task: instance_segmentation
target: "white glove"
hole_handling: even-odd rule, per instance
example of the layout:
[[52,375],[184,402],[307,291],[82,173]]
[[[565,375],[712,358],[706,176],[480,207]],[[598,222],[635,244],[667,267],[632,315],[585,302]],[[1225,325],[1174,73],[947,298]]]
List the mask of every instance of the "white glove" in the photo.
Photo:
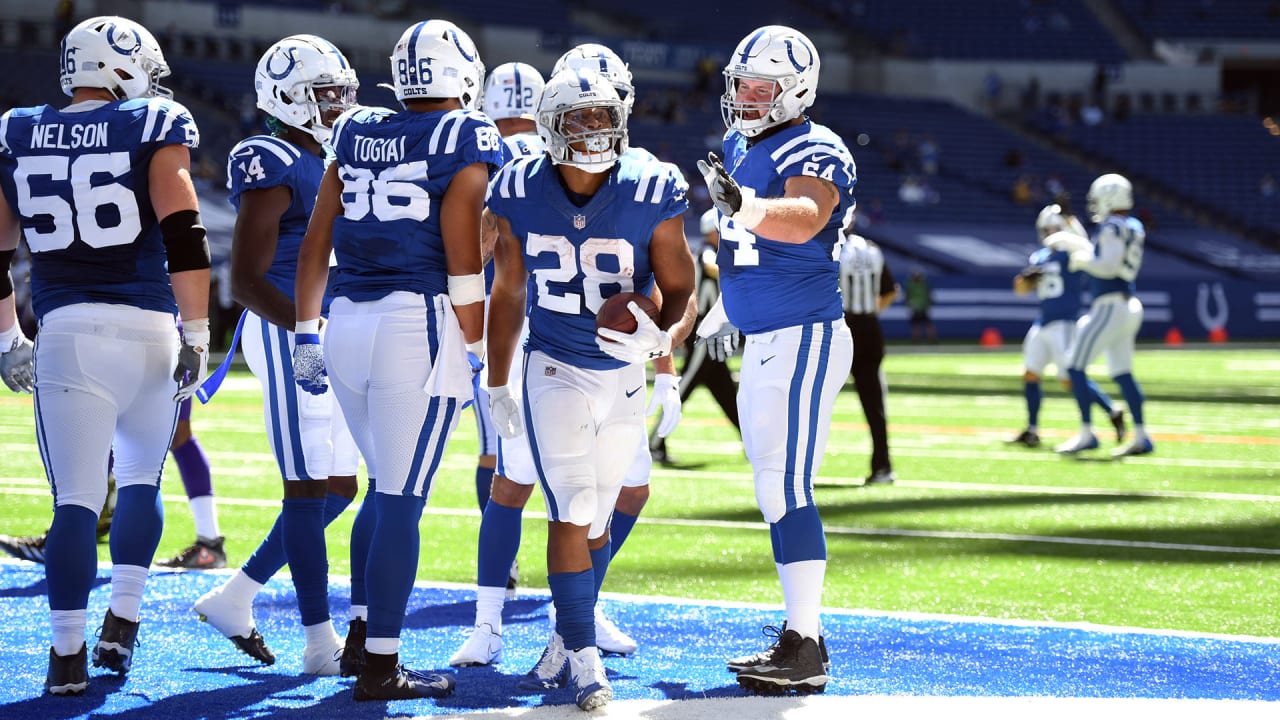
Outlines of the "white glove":
[[629,302],[627,306],[637,321],[637,328],[633,333],[628,334],[607,328],[598,328],[596,341],[601,350],[612,357],[631,364],[642,363],[671,354],[672,345],[671,335],[663,330],[634,302]]
[[749,230],[762,222],[767,212],[764,204],[756,198],[753,188],[742,188],[729,174],[724,167],[722,161],[713,153],[708,153],[707,161],[699,160],[697,165],[717,209],[723,214],[729,217],[738,225]]
[[208,363],[208,351],[210,340],[209,318],[183,321],[182,341],[173,377],[180,385],[173,399],[177,402],[182,402],[190,398],[200,386],[207,375]]
[[736,351],[740,338],[740,332],[735,326],[731,324],[724,309],[721,295],[696,328],[697,342],[706,342],[708,353],[712,359],[723,362]]
[[303,390],[314,395],[322,395],[328,390],[327,375],[320,338],[317,333],[296,333],[292,367],[296,382]]
[[1089,239],[1068,231],[1058,231],[1046,237],[1043,242],[1044,246],[1054,251],[1064,251],[1070,254],[1079,251],[1093,252],[1093,246]]
[[1087,250],[1077,250],[1069,254],[1068,270],[1072,272],[1083,270],[1094,261],[1094,252],[1091,248]]
[[682,407],[679,390],[680,377],[667,373],[663,373],[655,375],[654,391],[646,410],[646,414],[652,416],[660,407],[662,411],[662,418],[655,431],[660,438],[664,438],[674,431],[682,417]]
[[488,388],[491,420],[498,434],[505,439],[513,439],[524,432],[520,406],[512,396],[506,385]]
[[14,392],[32,393],[34,386],[33,346],[15,323],[10,332],[0,337],[0,362],[0,378],[8,388]]

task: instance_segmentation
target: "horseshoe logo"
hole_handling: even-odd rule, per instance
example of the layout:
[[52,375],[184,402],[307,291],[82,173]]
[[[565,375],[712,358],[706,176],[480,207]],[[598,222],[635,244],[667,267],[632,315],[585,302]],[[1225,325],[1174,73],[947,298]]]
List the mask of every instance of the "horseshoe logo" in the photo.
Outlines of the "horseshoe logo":
[[[1196,309],[1199,322],[1207,331],[1226,326],[1229,316],[1229,308],[1224,288],[1221,283],[1212,283],[1212,289],[1208,283],[1200,283],[1198,287]],[[1216,312],[1210,316],[1210,304],[1212,294],[1212,302],[1216,307]]]
[[111,25],[107,29],[106,38],[109,46],[117,53],[127,56],[136,53],[142,44],[140,36],[136,30]]
[[[266,73],[272,80],[282,80],[288,76],[296,66],[296,60],[293,54],[293,49],[291,48],[282,53],[278,51],[268,58],[265,68]],[[288,64],[283,71],[275,71],[272,67],[273,63],[278,56],[287,57]]]

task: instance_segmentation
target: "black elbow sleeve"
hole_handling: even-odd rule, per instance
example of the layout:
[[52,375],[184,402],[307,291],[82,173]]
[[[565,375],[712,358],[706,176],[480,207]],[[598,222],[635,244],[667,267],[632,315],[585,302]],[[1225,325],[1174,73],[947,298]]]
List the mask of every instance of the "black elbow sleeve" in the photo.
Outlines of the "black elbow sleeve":
[[211,264],[205,228],[201,225],[198,210],[182,210],[163,218],[159,223],[166,250],[169,273],[210,268]]

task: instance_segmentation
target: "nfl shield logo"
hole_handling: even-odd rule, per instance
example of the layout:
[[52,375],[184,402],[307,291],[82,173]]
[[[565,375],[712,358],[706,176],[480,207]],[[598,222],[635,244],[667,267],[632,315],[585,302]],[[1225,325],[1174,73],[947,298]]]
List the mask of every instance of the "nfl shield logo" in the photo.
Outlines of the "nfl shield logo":
[[549,366],[544,369],[544,375],[550,377],[555,376],[557,372],[556,367],[552,366]]
[[575,229],[581,230],[585,228],[586,223],[586,219],[585,215],[579,214],[573,216],[573,224]]

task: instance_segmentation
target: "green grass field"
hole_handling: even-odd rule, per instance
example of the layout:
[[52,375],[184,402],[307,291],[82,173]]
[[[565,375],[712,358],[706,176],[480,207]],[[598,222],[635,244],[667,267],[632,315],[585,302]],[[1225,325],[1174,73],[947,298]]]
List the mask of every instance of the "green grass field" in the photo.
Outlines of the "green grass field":
[[[890,384],[890,439],[899,482],[892,487],[855,487],[867,473],[869,442],[851,385],[841,394],[817,493],[828,534],[829,556],[826,603],[835,607],[1074,622],[1280,637],[1280,487],[1280,358],[1273,349],[1139,350],[1137,373],[1148,396],[1147,415],[1158,453],[1113,463],[1106,452],[1114,443],[1104,417],[1099,427],[1105,450],[1079,460],[1056,456],[1050,448],[1077,430],[1074,402],[1050,385],[1040,419],[1045,446],[1035,451],[1003,443],[1025,425],[1020,356],[1013,352],[911,352],[891,347],[885,368]],[[668,445],[683,467],[654,469],[651,502],[610,573],[605,591],[780,604],[781,600],[765,527],[756,508],[750,473],[735,432],[701,389],[686,406],[684,419]],[[262,429],[260,390],[243,370],[233,375],[211,406],[197,408],[192,424],[211,460],[227,549],[234,565],[247,557],[275,519],[281,484]],[[472,471],[477,445],[473,420],[468,412],[453,440],[423,523],[419,578],[432,581],[473,582],[478,519]],[[50,501],[34,439],[30,397],[0,393],[0,492],[0,531],[11,535],[41,532],[50,517]],[[192,541],[193,530],[179,478],[170,462],[163,486],[168,522],[158,555],[169,556]],[[537,492],[526,515],[520,561],[525,583],[545,587],[545,528]],[[332,572],[348,573],[346,538],[354,512],[347,512],[328,533]],[[1114,384],[1102,383],[1119,401]]]

